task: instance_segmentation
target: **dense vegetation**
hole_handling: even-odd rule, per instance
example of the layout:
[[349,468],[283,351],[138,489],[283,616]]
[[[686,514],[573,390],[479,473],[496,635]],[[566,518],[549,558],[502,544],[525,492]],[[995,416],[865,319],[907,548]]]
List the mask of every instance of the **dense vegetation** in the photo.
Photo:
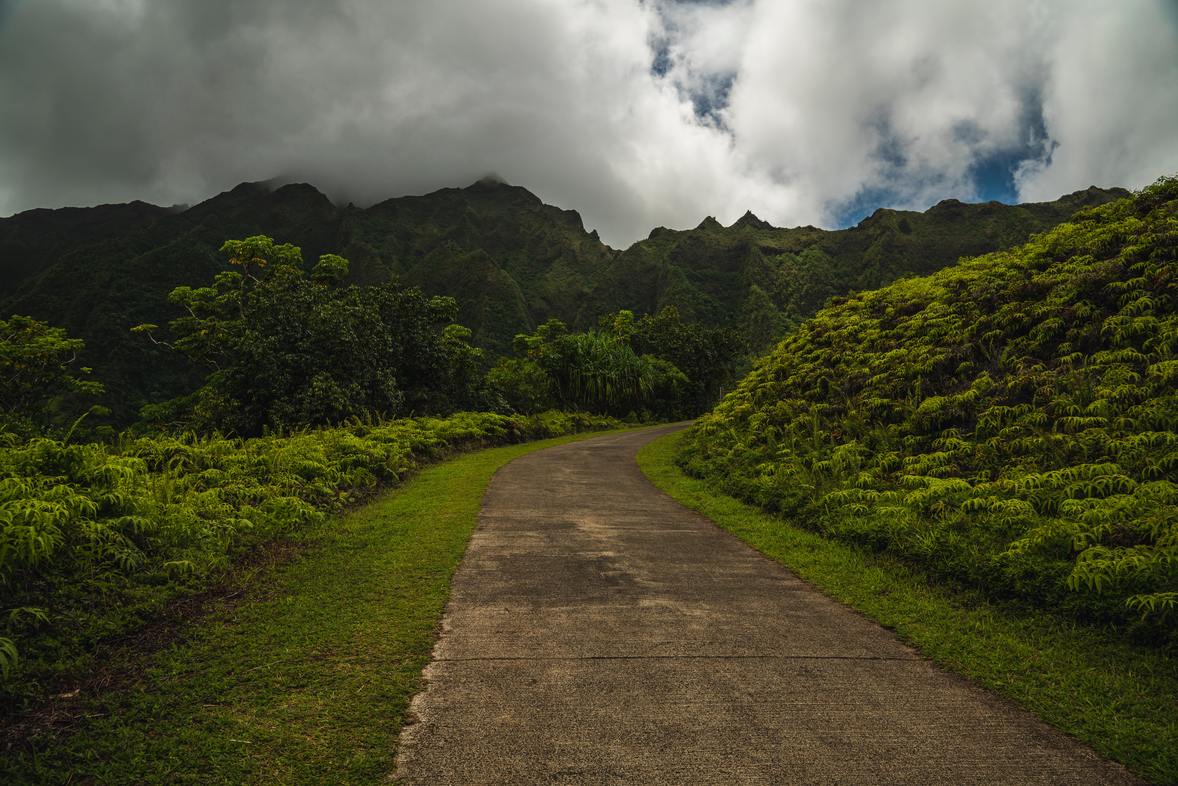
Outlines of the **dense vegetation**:
[[[627,310],[602,318],[599,331],[573,332],[560,320],[550,319],[533,334],[518,334],[513,343],[519,358],[505,359],[485,373],[484,353],[470,344],[471,330],[453,322],[458,306],[450,297],[425,298],[419,289],[396,284],[343,285],[351,262],[335,254],[324,254],[308,275],[303,269],[300,249],[262,235],[223,244],[231,269],[218,273],[209,287],[178,286],[169,297],[182,314],[170,322],[171,343],[155,337],[160,326],[148,323],[132,328],[155,344],[181,351],[206,372],[204,384],[192,393],[142,408],[143,419],[152,426],[251,435],[266,431],[334,424],[350,417],[392,417],[408,413],[432,414],[475,409],[528,414],[556,408],[622,416],[677,417],[700,413],[732,377],[739,346],[733,332],[683,322],[673,307],[640,319]],[[59,341],[81,350],[81,343],[61,335]]]
[[[425,298],[418,289],[392,284],[342,286],[350,262],[336,254],[323,254],[308,276],[303,270],[300,248],[260,236],[224,243],[231,269],[217,274],[211,286],[175,288],[169,299],[183,310],[171,323],[174,345],[207,374],[203,386],[188,396],[144,409],[148,420],[198,429],[245,434],[334,423],[357,416],[447,412],[476,408],[480,353],[466,342],[471,332],[453,322],[458,307],[452,298]],[[157,325],[145,324],[133,329],[151,336]]]
[[[186,356],[205,376],[195,389],[171,400],[147,404],[136,430],[122,433],[84,423],[101,388],[78,364],[85,343],[44,322],[17,315],[0,326],[0,544],[0,693],[13,709],[37,700],[59,678],[83,667],[99,642],[134,629],[176,596],[209,586],[243,553],[304,527],[430,459],[456,448],[561,435],[616,423],[593,415],[537,414],[556,404],[628,415],[662,390],[647,385],[651,367],[687,382],[671,363],[636,354],[615,336],[602,345],[624,348],[639,369],[607,364],[590,350],[560,365],[594,384],[572,397],[545,374],[535,406],[513,408],[503,402],[494,375],[483,377],[482,352],[469,344],[470,331],[453,322],[458,304],[391,281],[365,285],[345,284],[350,261],[327,253],[307,272],[299,247],[255,236],[222,244],[229,264],[205,285],[176,287],[169,296],[178,313],[166,330],[146,323],[132,330],[144,344]],[[592,346],[595,334],[562,333],[568,341]],[[453,414],[474,407],[504,411]]]
[[740,347],[734,332],[682,321],[675,307],[666,307],[656,315],[639,317],[625,310],[601,318],[599,329],[572,333],[561,320],[551,319],[532,334],[517,334],[514,345],[518,357],[502,359],[487,375],[488,398],[499,398],[515,411],[529,412],[556,407],[624,416],[634,414],[663,419],[688,417],[703,411],[732,378]]
[[[309,525],[450,450],[603,428],[620,417],[675,419],[697,415],[724,394],[747,359],[798,326],[691,434],[684,465],[732,492],[829,534],[909,559],[936,576],[1095,620],[1134,625],[1156,640],[1173,636],[1178,615],[1178,417],[1175,301],[1178,185],[1168,180],[1126,201],[1104,204],[1116,194],[1092,189],[1040,206],[941,204],[923,214],[881,210],[852,230],[776,229],[748,215],[727,229],[710,219],[689,232],[660,229],[622,253],[605,247],[574,213],[547,206],[523,189],[487,182],[365,208],[337,208],[310,186],[243,186],[189,210],[167,211],[139,204],[75,211],[36,211],[0,221],[0,314],[27,313],[0,322],[0,695],[12,713],[35,704],[87,663],[99,643],[134,630],[179,596],[213,586],[237,559]],[[1060,222],[1077,207],[1076,218],[1016,249],[942,269],[961,255],[1005,247]],[[834,302],[813,319],[801,322],[833,296],[939,270]]]
[[528,416],[466,413],[439,419],[422,418],[368,423],[358,421],[336,428],[249,439],[189,435],[125,438],[113,444],[71,444],[55,439],[9,440],[0,447],[0,595],[5,599],[0,615],[0,693],[9,709],[43,694],[57,674],[70,674],[99,640],[130,630],[178,594],[208,586],[233,559],[261,543],[283,536],[367,495],[379,485],[395,482],[420,464],[464,447],[521,441],[604,427],[614,422],[590,416],[555,413]]
[[62,424],[64,419],[78,416],[74,411],[79,402],[103,393],[102,384],[88,378],[90,369],[74,365],[85,344],[79,339],[69,337],[63,329],[26,317],[15,315],[8,320],[0,319],[0,432],[28,436]]
[[[166,324],[178,315],[168,296],[177,287],[205,283],[224,268],[218,250],[225,238],[264,235],[301,247],[308,266],[332,251],[351,261],[346,283],[382,286],[392,277],[431,296],[449,296],[457,300],[456,322],[471,328],[470,343],[487,353],[487,364],[512,354],[513,339],[555,317],[579,332],[596,327],[599,317],[622,310],[654,315],[673,305],[684,323],[735,329],[741,336],[739,354],[760,352],[798,320],[812,314],[829,296],[880,285],[906,274],[932,272],[962,256],[1004,248],[1060,222],[1078,208],[1108,200],[1119,193],[1092,189],[1049,203],[1015,206],[945,202],[924,213],[881,210],[852,229],[830,233],[810,227],[778,230],[748,215],[727,229],[710,219],[691,231],[658,230],[623,252],[606,247],[575,213],[546,205],[524,189],[488,180],[464,189],[446,189],[424,196],[393,199],[365,209],[335,206],[312,186],[245,184],[186,210],[167,210],[139,203],[85,209],[37,210],[0,220],[0,315],[26,314],[61,328],[87,343],[85,361],[107,388],[103,403],[112,409],[115,426],[133,423],[143,405],[187,394],[204,379],[207,369],[127,331],[139,323]],[[690,378],[697,379],[675,358],[670,359]]]
[[876,288],[906,275],[930,273],[955,263],[959,258],[1007,248],[1067,219],[1079,208],[1100,204],[1128,192],[1090,188],[1049,203],[1010,205],[997,203],[967,204],[947,199],[923,213],[880,209],[853,228],[829,232],[811,227],[775,228],[749,213],[727,228],[709,217],[693,230],[654,229],[649,238],[617,254],[595,277],[577,322],[584,325],[599,315],[624,309],[653,314],[668,304],[675,306],[685,321],[739,329],[749,352],[759,356],[789,327],[814,314],[831,297],[857,290]]
[[1178,622],[1178,212],[1178,180],[1163,180],[1130,198],[1078,213],[1073,220],[1012,250],[973,259],[925,278],[906,279],[882,289],[836,300],[788,337],[691,433],[683,466],[735,494],[825,533],[911,560],[933,575],[1089,619],[1138,626],[1143,633],[1172,641]]

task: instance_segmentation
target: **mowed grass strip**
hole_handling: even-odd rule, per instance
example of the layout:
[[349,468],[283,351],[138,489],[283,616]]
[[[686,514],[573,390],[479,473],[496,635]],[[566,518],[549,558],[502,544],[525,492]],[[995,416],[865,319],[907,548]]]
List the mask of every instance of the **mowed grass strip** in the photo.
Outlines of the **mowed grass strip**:
[[176,643],[148,657],[120,652],[117,670],[141,675],[101,696],[83,698],[70,728],[46,733],[4,753],[0,774],[2,783],[201,784],[353,784],[382,782],[392,771],[402,719],[428,661],[454,573],[474,528],[484,492],[495,471],[514,458],[542,448],[612,432],[599,432],[478,451],[427,469],[373,503],[332,519],[308,532],[296,558],[254,574],[242,599],[221,603],[183,628]]
[[1158,651],[1119,640],[1115,634],[1063,622],[1024,607],[1000,605],[934,585],[908,567],[807,531],[716,491],[705,482],[686,475],[673,463],[683,431],[651,442],[638,453],[638,464],[651,482],[687,508],[696,510],[768,557],[783,564],[815,587],[890,629],[936,663],[1016,702],[1106,756],[1157,783],[1178,784],[1178,660]]

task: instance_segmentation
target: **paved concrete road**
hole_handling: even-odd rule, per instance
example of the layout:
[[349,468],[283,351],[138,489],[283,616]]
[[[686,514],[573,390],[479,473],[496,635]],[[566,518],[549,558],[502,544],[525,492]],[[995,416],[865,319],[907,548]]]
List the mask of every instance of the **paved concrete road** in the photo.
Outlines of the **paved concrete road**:
[[398,782],[436,786],[451,784],[1135,784],[1127,773],[1028,715],[937,669],[880,627],[839,605],[651,486],[634,464],[635,451],[667,428],[583,441],[530,454],[501,469],[488,489],[480,522],[457,576],[425,690],[415,699],[398,756]]

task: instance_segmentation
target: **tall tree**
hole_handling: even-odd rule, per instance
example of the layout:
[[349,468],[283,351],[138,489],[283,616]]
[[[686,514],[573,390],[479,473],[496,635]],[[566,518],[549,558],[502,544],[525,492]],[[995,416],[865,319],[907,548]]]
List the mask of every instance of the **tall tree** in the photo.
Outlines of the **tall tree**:
[[9,320],[0,320],[0,429],[28,434],[61,423],[64,419],[76,417],[79,401],[99,395],[104,390],[101,384],[88,378],[90,369],[74,366],[85,345],[82,340],[69,337],[64,329],[25,316],[13,315]]
[[[169,298],[186,312],[169,324],[176,337],[173,346],[207,369],[205,384],[192,395],[143,411],[146,418],[251,435],[267,428],[282,429],[337,422],[354,415],[446,411],[471,403],[478,377],[474,369],[481,355],[467,343],[471,332],[452,323],[458,308],[453,298],[426,298],[419,290],[393,285],[341,286],[349,268],[347,260],[335,254],[323,255],[307,276],[299,248],[263,236],[227,241],[222,249],[234,269],[218,273],[209,287],[176,287]],[[151,334],[156,325],[141,325],[136,330]]]

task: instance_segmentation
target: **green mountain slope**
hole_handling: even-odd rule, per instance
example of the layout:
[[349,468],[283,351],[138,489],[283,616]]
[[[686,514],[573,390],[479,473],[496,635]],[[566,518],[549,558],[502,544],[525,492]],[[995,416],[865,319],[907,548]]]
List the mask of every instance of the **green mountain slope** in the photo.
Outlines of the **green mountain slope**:
[[[56,249],[40,239],[41,265],[32,265],[22,255],[21,275],[14,274],[18,267],[7,255],[0,261],[0,292],[11,293],[0,300],[1,312],[27,314],[63,327],[87,343],[83,362],[95,368],[95,375],[108,386],[108,399],[126,420],[145,402],[168,398],[195,387],[199,379],[180,356],[128,332],[131,326],[144,322],[166,322],[178,314],[167,301],[168,292],[182,284],[207,281],[225,265],[217,252],[225,239],[267,231],[302,246],[309,255],[328,251],[338,236],[338,211],[323,195],[308,186],[288,186],[274,191],[256,184],[245,184],[178,214],[158,209],[123,210],[99,230],[62,236],[55,228]],[[27,212],[0,222],[0,237],[11,226],[27,225]]]
[[736,494],[828,534],[899,555],[944,578],[1095,619],[1138,623],[1172,637],[1178,617],[1178,180],[1165,180],[1133,197],[1088,210],[1021,247],[961,262],[958,266],[836,301],[780,343],[692,432],[684,458],[685,467]]
[[63,257],[72,249],[123,235],[146,223],[151,223],[167,214],[168,210],[141,202],[133,202],[128,204],[104,205],[93,208],[66,208],[57,210],[39,209],[27,211],[9,219],[0,220],[0,258],[3,262],[3,282],[6,288],[14,289],[22,281],[42,269],[46,261]]
[[813,228],[777,229],[749,215],[727,229],[710,219],[691,231],[654,230],[650,238],[620,252],[585,230],[578,213],[547,205],[525,189],[486,179],[468,187],[388,200],[368,208],[337,207],[310,185],[245,184],[181,212],[135,203],[97,208],[26,212],[0,221],[0,314],[25,314],[57,324],[87,342],[84,361],[108,387],[108,400],[125,423],[142,405],[191,390],[196,380],[180,358],[127,331],[140,322],[164,324],[177,315],[166,296],[175,285],[207,282],[224,264],[216,251],[224,240],[262,233],[300,246],[310,264],[323,252],[338,252],[352,260],[352,277],[362,284],[397,276],[402,282],[458,298],[461,322],[474,330],[474,341],[494,353],[508,353],[512,337],[555,317],[577,327],[592,327],[601,315],[624,308],[644,313],[675,304],[686,318],[744,330],[754,351],[781,334],[787,322],[812,314],[828,297],[953,264],[958,256],[1002,248],[1059,223],[1078,207],[1106,201],[1125,192],[1090,189],[1049,204],[1019,206],[943,203],[923,214],[882,210],[852,229],[831,232]]
[[427,293],[452,295],[459,300],[461,322],[472,328],[481,344],[504,352],[514,336],[554,316],[572,322],[597,273],[616,252],[603,244],[595,232],[586,232],[579,214],[545,204],[525,189],[486,179],[463,189],[444,189],[425,196],[391,199],[364,210],[347,210],[340,253],[352,260],[360,280],[375,281],[394,274],[407,284],[420,285]]
[[942,202],[924,213],[881,209],[855,227],[840,231],[826,231],[810,227],[777,229],[748,213],[727,229],[710,217],[692,231],[654,230],[649,238],[620,253],[600,276],[582,312],[584,317],[624,309],[655,312],[664,305],[675,304],[686,318],[726,325],[739,325],[752,306],[748,298],[753,284],[766,293],[776,309],[791,321],[811,315],[831,297],[854,290],[873,289],[906,275],[926,274],[954,263],[959,258],[1010,247],[1069,218],[1077,209],[1099,205],[1129,192],[1090,188],[1052,202],[1010,206],[1001,203],[965,204],[952,199]]

